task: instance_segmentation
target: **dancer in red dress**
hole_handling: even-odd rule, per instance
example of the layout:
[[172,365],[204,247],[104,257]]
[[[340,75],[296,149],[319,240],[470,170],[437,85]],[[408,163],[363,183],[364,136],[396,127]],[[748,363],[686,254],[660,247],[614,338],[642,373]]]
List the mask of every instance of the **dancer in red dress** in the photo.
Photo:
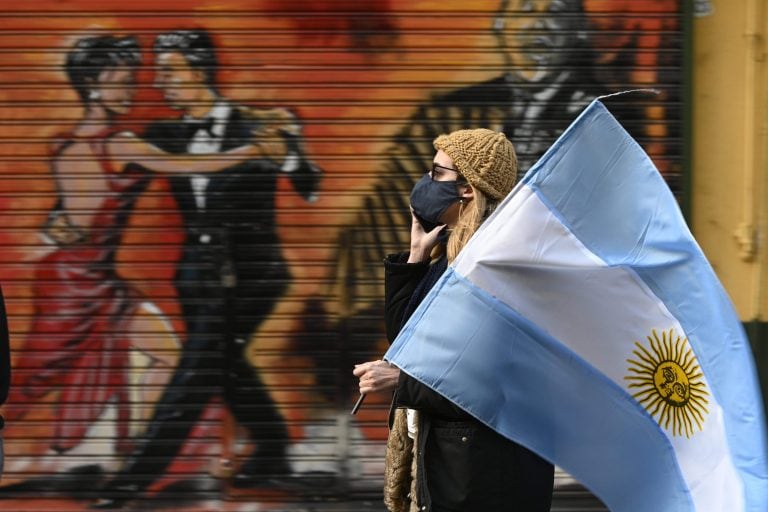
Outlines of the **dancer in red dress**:
[[[105,157],[99,161],[107,189],[95,211],[89,226],[80,228],[71,221],[62,204],[51,214],[48,233],[59,246],[38,263],[34,286],[35,305],[34,318],[12,386],[10,419],[17,417],[35,400],[58,388],[60,394],[55,406],[55,429],[51,448],[63,453],[79,444],[94,421],[100,416],[113,397],[117,408],[117,452],[125,452],[131,448],[127,443],[130,412],[129,382],[131,339],[130,322],[144,299],[116,274],[114,258],[131,208],[148,181],[146,173],[133,172],[120,175],[112,172]],[[103,154],[106,139],[100,133],[88,138],[73,138],[61,143],[54,158],[56,162],[67,149],[77,144],[90,146],[91,150]]]
[[[62,454],[83,442],[88,431],[112,403],[117,411],[115,452],[130,452],[129,420],[146,419],[150,410],[138,415],[131,407],[130,387],[162,388],[168,372],[148,371],[154,366],[174,367],[175,334],[156,307],[116,273],[115,256],[132,208],[152,177],[151,173],[199,173],[220,171],[241,159],[279,158],[280,147],[265,144],[246,146],[211,157],[171,155],[129,133],[116,134],[115,117],[130,110],[135,90],[135,74],[141,58],[135,39],[101,36],[80,39],[68,55],[67,70],[71,82],[83,102],[86,114],[71,134],[56,142],[51,162],[60,198],[45,227],[45,236],[57,247],[37,264],[34,292],[34,316],[30,332],[17,359],[8,404],[9,426],[54,391],[60,393],[55,402],[48,402],[54,411],[54,432],[50,448]],[[139,383],[131,375],[130,355],[137,349],[150,359]],[[280,130],[279,122],[258,132],[262,137],[268,129]],[[153,402],[146,394],[139,397],[139,404]]]

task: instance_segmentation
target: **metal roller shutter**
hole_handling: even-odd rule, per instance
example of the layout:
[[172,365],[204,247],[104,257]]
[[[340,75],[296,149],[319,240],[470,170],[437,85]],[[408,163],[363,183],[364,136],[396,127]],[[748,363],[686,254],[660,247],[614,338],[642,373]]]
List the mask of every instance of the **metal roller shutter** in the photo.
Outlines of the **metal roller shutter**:
[[[379,510],[388,404],[386,397],[369,397],[356,417],[348,412],[357,394],[351,371],[353,364],[379,357],[386,348],[382,319],[382,256],[408,247],[408,193],[432,159],[432,138],[458,128],[485,127],[505,131],[516,146],[524,172],[593,97],[626,89],[653,88],[659,93],[612,98],[607,103],[654,159],[679,198],[685,197],[682,2],[671,0],[479,0],[171,1],[43,0],[3,4],[0,25],[0,277],[9,313],[14,374],[12,395],[4,408],[6,465],[0,489],[0,507],[6,510],[82,510],[116,474],[148,491],[135,496],[149,510],[305,510],[301,502],[312,495],[314,510]],[[553,510],[600,510],[598,502],[560,471]],[[252,489],[237,485],[233,476],[244,471],[261,477]],[[259,141],[251,153],[234,149],[255,135]],[[130,463],[148,441],[142,465]],[[193,163],[170,158],[188,153]]]

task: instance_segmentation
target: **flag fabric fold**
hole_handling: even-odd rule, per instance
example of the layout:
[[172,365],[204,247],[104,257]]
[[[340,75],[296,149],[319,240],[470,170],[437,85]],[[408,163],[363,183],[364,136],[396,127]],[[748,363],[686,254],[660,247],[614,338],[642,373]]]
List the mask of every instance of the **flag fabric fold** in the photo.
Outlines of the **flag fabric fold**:
[[730,301],[686,225],[676,201],[650,159],[598,99],[580,115],[485,222],[414,313],[384,358],[451,400],[485,424],[565,469],[602,499],[614,512],[768,511],[768,458],[761,397],[749,345]]

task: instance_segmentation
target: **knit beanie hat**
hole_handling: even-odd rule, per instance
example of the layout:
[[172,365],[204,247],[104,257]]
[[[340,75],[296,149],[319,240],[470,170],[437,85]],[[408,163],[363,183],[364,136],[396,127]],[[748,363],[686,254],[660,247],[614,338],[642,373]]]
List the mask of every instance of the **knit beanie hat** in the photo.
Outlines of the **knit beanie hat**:
[[438,136],[433,143],[435,149],[444,151],[452,159],[454,164],[460,172],[472,186],[480,190],[492,199],[499,200],[505,197],[512,189],[515,183],[517,172],[517,159],[513,145],[504,134],[487,129],[486,128],[460,130]]

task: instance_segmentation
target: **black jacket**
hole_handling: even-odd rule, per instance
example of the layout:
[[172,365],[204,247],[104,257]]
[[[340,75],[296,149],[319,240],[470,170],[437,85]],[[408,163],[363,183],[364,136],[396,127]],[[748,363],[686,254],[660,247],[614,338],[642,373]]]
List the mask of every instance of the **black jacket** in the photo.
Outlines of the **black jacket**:
[[[550,510],[554,473],[553,466],[530,451],[498,434],[428,387],[402,372],[394,401],[395,406],[412,408],[420,411],[417,464],[418,504],[423,510],[436,512],[461,511],[509,511],[542,512]],[[389,341],[393,341],[401,327],[439,278],[445,268],[445,260],[429,265],[425,263],[407,264],[407,254],[389,255],[385,261],[385,322]]]
[[[167,178],[183,219],[185,240],[175,279],[185,316],[189,318],[200,317],[200,300],[221,297],[221,286],[228,286],[237,300],[230,308],[235,317],[242,320],[235,330],[241,335],[248,335],[254,327],[255,311],[262,309],[265,301],[270,302],[283,294],[290,277],[282,252],[276,227],[275,204],[281,164],[262,158],[243,161],[220,172],[207,174],[208,182],[205,192],[205,210],[197,209],[190,176],[175,176]],[[179,120],[154,122],[144,133],[144,138],[171,153],[185,153],[197,127]],[[287,175],[294,189],[306,199],[311,199],[317,191],[322,171],[306,158],[298,135],[285,134],[287,147],[298,159],[298,167]],[[233,105],[221,143],[222,153],[252,142],[255,121],[247,117],[243,109]]]

